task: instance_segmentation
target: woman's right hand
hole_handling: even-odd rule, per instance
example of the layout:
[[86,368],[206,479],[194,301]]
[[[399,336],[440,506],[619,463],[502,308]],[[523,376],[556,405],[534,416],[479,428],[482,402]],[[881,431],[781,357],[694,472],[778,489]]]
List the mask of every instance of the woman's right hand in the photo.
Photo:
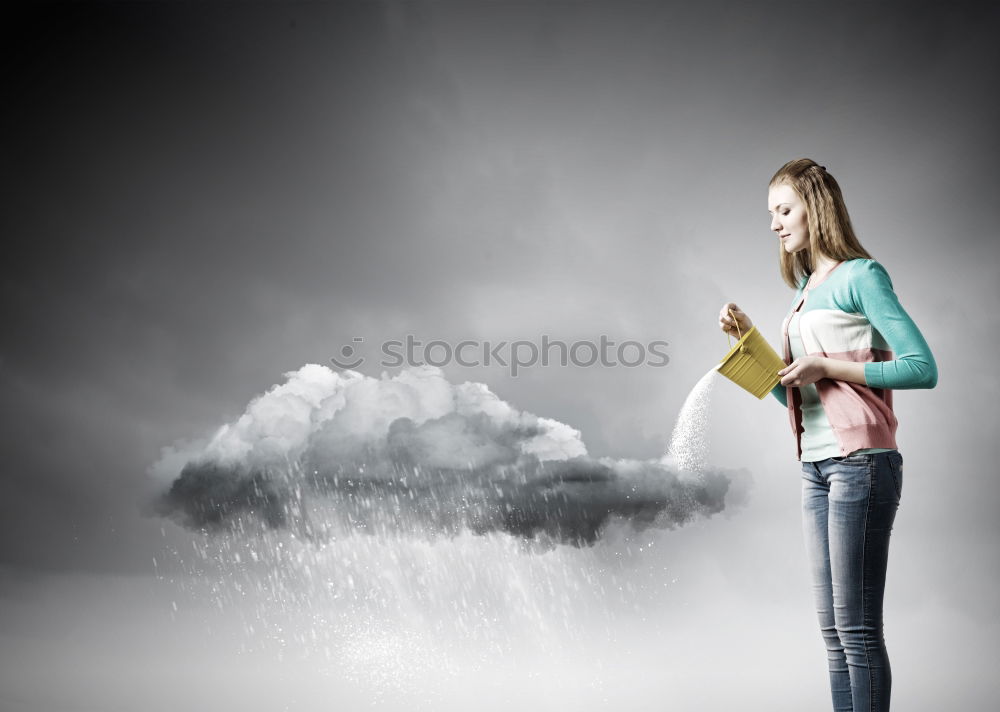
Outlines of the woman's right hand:
[[[720,311],[719,318],[720,328],[729,335],[738,338],[749,330],[753,325],[749,317],[733,302],[724,304]],[[736,322],[732,317],[735,316]]]

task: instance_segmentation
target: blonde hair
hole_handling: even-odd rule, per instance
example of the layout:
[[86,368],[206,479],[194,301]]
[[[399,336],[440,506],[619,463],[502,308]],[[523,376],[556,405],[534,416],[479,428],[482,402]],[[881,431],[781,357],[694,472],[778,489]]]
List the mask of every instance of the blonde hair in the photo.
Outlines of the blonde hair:
[[840,261],[858,258],[872,259],[871,255],[862,247],[854,232],[839,184],[825,168],[807,157],[790,161],[780,168],[770,180],[769,187],[785,184],[792,188],[805,205],[809,235],[809,248],[788,254],[779,243],[779,267],[782,278],[790,286],[797,289],[804,278],[812,274],[816,267],[814,256],[818,254]]

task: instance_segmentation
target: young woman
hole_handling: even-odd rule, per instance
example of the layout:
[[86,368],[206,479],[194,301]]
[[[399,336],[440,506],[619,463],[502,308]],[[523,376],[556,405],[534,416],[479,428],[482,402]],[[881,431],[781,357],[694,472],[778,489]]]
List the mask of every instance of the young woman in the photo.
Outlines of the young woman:
[[[883,600],[890,533],[901,495],[903,459],[895,442],[897,423],[892,406],[892,389],[933,388],[937,380],[937,365],[920,331],[898,301],[887,271],[863,248],[854,233],[838,182],[825,168],[806,158],[787,162],[770,180],[768,199],[772,230],[778,234],[780,275],[797,292],[782,327],[785,367],[772,394],[787,408],[801,463],[803,527],[820,625],[827,651],[834,710],[841,712],[883,712],[890,709],[891,671],[883,636]],[[721,330],[736,336],[751,327],[752,321],[735,303],[727,303],[719,313]]]

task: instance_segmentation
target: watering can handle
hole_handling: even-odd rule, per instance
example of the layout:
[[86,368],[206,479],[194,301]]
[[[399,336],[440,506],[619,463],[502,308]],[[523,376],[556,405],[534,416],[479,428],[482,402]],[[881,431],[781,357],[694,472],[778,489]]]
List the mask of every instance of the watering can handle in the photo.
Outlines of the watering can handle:
[[[742,339],[742,334],[739,326],[739,322],[734,313],[732,309],[729,309],[728,312],[732,317],[737,329],[740,339]],[[727,331],[727,336],[730,344],[730,348],[732,348],[731,337],[731,333]]]

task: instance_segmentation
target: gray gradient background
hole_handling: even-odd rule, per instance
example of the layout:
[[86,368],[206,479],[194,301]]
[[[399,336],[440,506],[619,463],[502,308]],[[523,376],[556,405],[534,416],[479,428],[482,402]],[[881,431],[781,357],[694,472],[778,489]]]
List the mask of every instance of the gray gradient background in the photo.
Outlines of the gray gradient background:
[[[884,264],[939,360],[938,388],[895,394],[906,477],[890,563],[886,621],[899,710],[992,709],[997,695],[998,480],[995,463],[1000,319],[997,267],[1000,12],[984,3],[363,3],[319,4],[27,4],[3,9],[2,264],[0,574],[0,706],[3,710],[164,709],[358,709],[369,705],[361,694],[306,669],[233,654],[224,619],[213,636],[190,619],[170,619],[170,596],[154,583],[150,560],[162,545],[161,524],[139,511],[150,487],[146,470],[172,442],[209,433],[290,369],[326,360],[357,335],[370,345],[411,333],[427,339],[665,339],[672,359],[666,368],[534,368],[512,377],[502,368],[444,368],[452,381],[480,380],[514,406],[579,427],[592,456],[658,457],[687,391],[727,348],[714,323],[720,304],[737,300],[774,342],[791,294],[779,279],[765,203],[767,178],[787,159],[807,155],[826,165],[842,184],[861,242]],[[823,709],[827,699],[823,654],[811,607],[798,519],[798,466],[785,412],[773,401],[757,402],[730,384],[719,384],[712,413],[712,463],[751,469],[755,482],[747,509],[664,535],[663,561],[678,581],[662,612],[671,636],[630,634],[598,697],[571,691],[569,669],[526,679],[516,667],[496,677],[524,709]],[[460,709],[478,698],[471,681],[440,706]],[[374,349],[361,371],[377,377]]]

